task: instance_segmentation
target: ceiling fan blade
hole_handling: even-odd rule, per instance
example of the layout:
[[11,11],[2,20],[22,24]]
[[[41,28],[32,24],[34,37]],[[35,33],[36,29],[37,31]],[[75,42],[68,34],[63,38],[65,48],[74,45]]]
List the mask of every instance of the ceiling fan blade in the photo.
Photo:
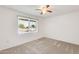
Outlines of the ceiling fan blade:
[[39,10],[41,9],[37,9],[35,10]]
[[51,6],[50,5],[46,5],[47,8]]
[[39,13],[42,15],[43,15],[43,12]]
[[46,11],[52,13],[52,11],[50,10]]

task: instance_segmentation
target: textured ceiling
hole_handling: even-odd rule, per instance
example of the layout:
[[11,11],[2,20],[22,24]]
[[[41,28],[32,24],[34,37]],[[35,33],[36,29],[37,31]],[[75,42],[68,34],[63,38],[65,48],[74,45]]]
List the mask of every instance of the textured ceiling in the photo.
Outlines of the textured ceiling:
[[5,7],[16,10],[17,11],[18,11],[28,14],[38,17],[44,18],[53,17],[59,15],[66,14],[67,13],[79,11],[79,5],[56,5],[52,6],[53,8],[53,12],[51,13],[49,13],[45,15],[41,15],[39,10],[38,12],[36,9],[39,8],[39,5],[8,5],[6,6]]

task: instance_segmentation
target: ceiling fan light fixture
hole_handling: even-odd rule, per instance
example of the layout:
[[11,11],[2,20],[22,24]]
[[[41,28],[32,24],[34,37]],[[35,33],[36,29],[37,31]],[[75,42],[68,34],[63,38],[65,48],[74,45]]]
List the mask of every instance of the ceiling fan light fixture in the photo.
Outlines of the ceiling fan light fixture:
[[36,10],[40,10],[42,12],[39,14],[47,14],[48,12],[51,13],[52,11],[51,10],[51,6],[49,5],[42,5]]

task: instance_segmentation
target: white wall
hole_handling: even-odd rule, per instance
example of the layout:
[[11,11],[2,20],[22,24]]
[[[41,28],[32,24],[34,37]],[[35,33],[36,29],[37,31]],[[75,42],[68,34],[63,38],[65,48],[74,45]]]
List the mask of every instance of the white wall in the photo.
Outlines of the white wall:
[[38,39],[38,38],[43,37],[47,37],[59,40],[66,41],[72,43],[79,44],[79,12],[76,12],[63,15],[49,18],[47,19],[40,19],[36,17],[34,17],[40,20],[38,20],[39,22],[39,32],[30,34],[18,35],[17,32],[17,15],[30,16],[13,10],[11,10],[7,8],[1,7],[0,5],[0,50],[3,49],[4,49],[15,46],[20,44],[24,44],[23,43]]
[[[22,13],[12,10],[5,8],[0,6],[0,50],[3,49],[4,49],[18,45],[26,42],[34,40],[40,38],[43,34],[42,29],[41,31],[42,25],[42,20],[41,22],[42,19],[37,20],[39,21],[39,32],[30,34],[18,35],[17,30],[17,15],[29,16]],[[38,19],[37,16],[36,18]]]
[[44,23],[44,28],[45,26],[44,32],[45,30],[45,36],[51,38],[64,41],[76,44],[79,44],[79,12],[74,12],[72,13],[66,14],[54,17],[53,17],[46,19],[46,21]]

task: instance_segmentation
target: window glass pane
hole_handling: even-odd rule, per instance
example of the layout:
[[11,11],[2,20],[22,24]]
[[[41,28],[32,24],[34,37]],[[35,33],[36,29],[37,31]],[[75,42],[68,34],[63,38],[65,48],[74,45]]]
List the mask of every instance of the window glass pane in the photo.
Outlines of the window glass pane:
[[27,20],[28,21],[22,20],[18,20],[18,30],[20,33],[24,33],[29,31],[29,21]]
[[36,31],[36,21],[30,21],[30,31]]

